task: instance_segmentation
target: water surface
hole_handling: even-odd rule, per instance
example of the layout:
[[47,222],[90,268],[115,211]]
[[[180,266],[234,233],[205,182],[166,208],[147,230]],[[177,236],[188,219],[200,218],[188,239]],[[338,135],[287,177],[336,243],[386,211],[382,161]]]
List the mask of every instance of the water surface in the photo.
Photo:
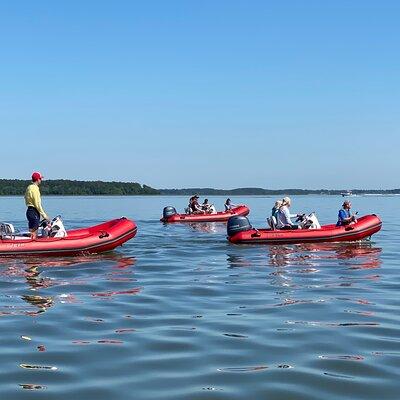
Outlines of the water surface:
[[[352,198],[353,208],[362,214],[374,212],[382,217],[384,224],[381,232],[365,243],[276,246],[238,246],[227,243],[224,224],[162,225],[159,220],[164,205],[175,205],[181,211],[187,202],[185,197],[46,197],[43,204],[50,215],[62,214],[67,227],[80,227],[124,215],[136,220],[139,228],[137,237],[115,252],[87,257],[62,258],[0,259],[0,389],[1,399],[171,399],[397,399],[400,386],[399,269],[400,196],[368,196]],[[293,211],[316,211],[322,223],[334,222],[342,198],[327,196],[293,196]],[[266,197],[242,197],[231,200],[251,206],[250,221],[256,226],[263,226],[274,199]],[[15,222],[16,226],[25,227],[23,200],[16,198],[0,198],[1,219]],[[209,198],[221,208],[224,199],[220,197]]]

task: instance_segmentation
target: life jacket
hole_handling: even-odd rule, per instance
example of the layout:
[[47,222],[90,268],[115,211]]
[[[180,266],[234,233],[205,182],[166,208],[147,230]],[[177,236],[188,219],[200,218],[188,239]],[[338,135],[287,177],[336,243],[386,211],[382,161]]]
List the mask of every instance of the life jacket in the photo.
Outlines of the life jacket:
[[199,205],[197,199],[193,198],[190,201],[189,207],[192,212],[194,212],[198,210]]
[[344,225],[343,221],[343,217],[342,219],[341,214],[342,210],[345,214],[346,215],[345,218],[349,218],[351,215],[350,216],[350,211],[343,208],[340,211],[339,209],[338,217],[338,221],[336,225],[339,226],[340,226]]

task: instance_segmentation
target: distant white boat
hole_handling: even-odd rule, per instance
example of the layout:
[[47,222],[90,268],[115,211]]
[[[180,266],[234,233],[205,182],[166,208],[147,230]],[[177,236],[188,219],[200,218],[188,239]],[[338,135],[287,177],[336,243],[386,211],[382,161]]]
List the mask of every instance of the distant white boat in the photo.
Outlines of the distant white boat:
[[354,196],[351,190],[347,190],[349,191],[341,192],[342,197],[347,197]]

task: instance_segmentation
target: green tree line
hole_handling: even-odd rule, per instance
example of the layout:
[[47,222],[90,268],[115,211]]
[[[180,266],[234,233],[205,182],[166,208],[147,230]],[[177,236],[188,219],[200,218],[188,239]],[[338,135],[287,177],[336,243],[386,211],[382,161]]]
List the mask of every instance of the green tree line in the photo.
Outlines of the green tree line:
[[[339,195],[347,190],[341,190],[319,189],[314,190],[306,189],[280,189],[276,190],[274,189],[252,188],[220,189],[206,188],[186,188],[182,189],[160,189],[160,193],[163,195],[184,195],[189,196],[196,193],[203,196],[206,195],[223,195],[227,196],[234,195],[262,195],[266,196],[273,195],[317,195],[321,194],[326,195]],[[375,189],[371,190],[363,189],[356,189],[352,190],[352,194],[400,194],[400,189],[379,190]]]
[[[135,182],[114,182],[92,181],[57,180],[56,180],[44,180],[40,188],[42,195],[123,195],[156,195],[161,193],[159,191],[146,185],[142,185]],[[24,195],[27,186],[29,185],[30,181],[20,180],[0,179],[0,196],[20,195]]]

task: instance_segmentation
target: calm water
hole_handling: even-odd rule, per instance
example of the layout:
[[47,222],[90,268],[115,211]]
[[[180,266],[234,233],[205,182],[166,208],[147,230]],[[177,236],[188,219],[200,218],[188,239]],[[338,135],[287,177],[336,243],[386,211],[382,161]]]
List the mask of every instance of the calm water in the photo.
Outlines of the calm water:
[[[158,220],[164,205],[176,205],[181,211],[187,200],[181,197],[63,198],[44,198],[45,209],[52,215],[62,214],[67,227],[83,226],[124,215],[135,219],[139,228],[138,236],[114,253],[89,257],[52,259],[0,259],[0,399],[8,399],[209,399],[398,399],[400,387],[400,290],[399,267],[400,197],[352,197],[353,208],[361,214],[375,212],[383,218],[383,229],[370,243],[260,247],[231,245],[225,240],[225,225],[162,225]],[[338,197],[294,197],[293,211],[317,211],[322,223],[334,221],[342,199]],[[244,197],[232,200],[248,204],[251,208],[250,221],[260,227],[271,207],[273,198]],[[1,218],[24,227],[24,209],[22,199],[0,198]],[[221,206],[224,198],[209,198]]]

